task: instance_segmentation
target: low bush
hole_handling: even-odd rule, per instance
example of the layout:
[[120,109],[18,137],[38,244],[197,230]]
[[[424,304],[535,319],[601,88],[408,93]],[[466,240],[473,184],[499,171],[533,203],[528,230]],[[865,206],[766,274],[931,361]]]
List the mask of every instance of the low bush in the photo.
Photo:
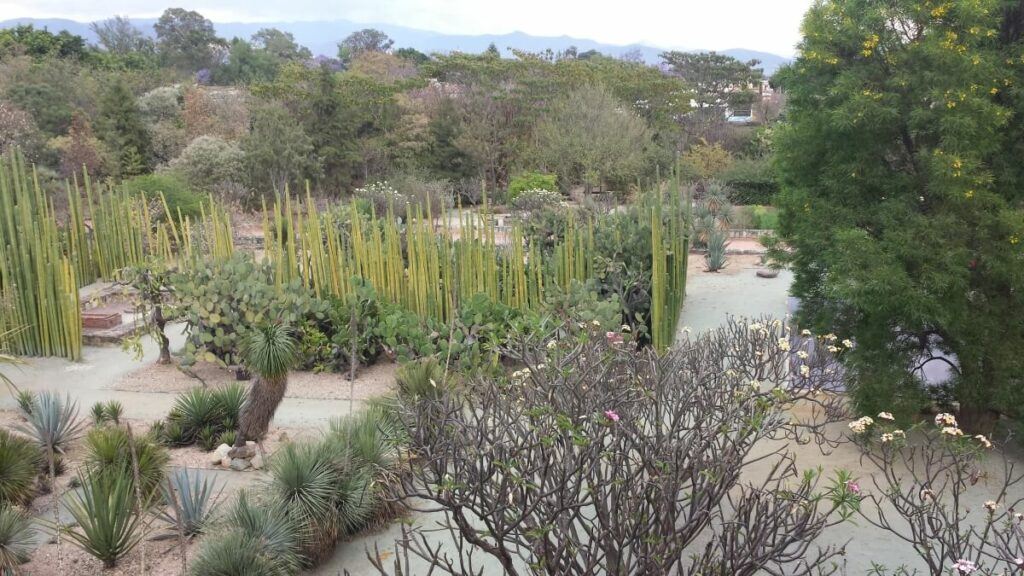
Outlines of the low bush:
[[143,492],[148,496],[157,490],[164,478],[164,469],[170,458],[165,448],[148,435],[130,437],[127,429],[117,426],[94,427],[85,437],[85,446],[87,451],[86,462],[90,468],[104,470],[123,468],[134,479],[132,448],[133,444]]
[[281,506],[265,502],[254,502],[250,494],[243,491],[225,519],[222,528],[217,534],[205,539],[192,565],[191,572],[194,576],[288,576],[298,573],[301,565],[300,558],[296,552],[299,540],[294,524]]
[[162,194],[168,213],[159,215],[161,219],[173,218],[178,219],[190,218],[194,222],[201,217],[205,200],[204,196],[194,191],[179,177],[170,173],[154,173],[134,177],[126,180],[121,185],[122,189],[130,194],[141,195],[156,203]]
[[513,209],[531,213],[542,210],[556,208],[562,203],[563,198],[560,192],[544,189],[528,189],[520,192],[511,200],[510,204]]
[[196,387],[178,395],[162,429],[161,441],[172,446],[195,444],[208,451],[216,448],[224,434],[235,431],[246,395],[245,387],[237,382],[215,389]]
[[31,516],[8,504],[0,504],[0,574],[7,575],[19,574],[19,566],[29,560],[32,553],[36,547],[36,532],[33,527],[33,520]]
[[509,182],[506,202],[513,202],[523,192],[529,190],[541,190],[558,191],[556,174],[548,174],[537,172],[526,172],[513,177]]
[[0,506],[9,504],[20,505],[29,503],[37,492],[37,479],[43,468],[43,458],[39,447],[29,439],[15,435],[4,429],[0,429]]
[[718,176],[728,187],[730,191],[730,201],[735,204],[745,204],[768,205],[772,204],[779,188],[777,177],[769,159],[760,159],[738,158]]

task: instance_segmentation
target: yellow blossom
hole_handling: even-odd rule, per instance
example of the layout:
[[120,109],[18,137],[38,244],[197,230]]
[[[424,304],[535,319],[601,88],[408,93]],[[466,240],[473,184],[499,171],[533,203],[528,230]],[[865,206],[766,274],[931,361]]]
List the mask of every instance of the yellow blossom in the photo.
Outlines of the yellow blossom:
[[974,190],[967,190],[965,193],[965,197],[968,199],[972,199],[973,198],[975,193]]

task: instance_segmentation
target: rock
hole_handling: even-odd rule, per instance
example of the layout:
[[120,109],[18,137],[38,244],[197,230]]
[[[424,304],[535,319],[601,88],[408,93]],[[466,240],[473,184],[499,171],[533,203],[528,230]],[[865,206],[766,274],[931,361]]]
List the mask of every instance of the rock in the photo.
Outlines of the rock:
[[256,442],[252,441],[246,441],[246,446],[249,447],[255,448],[256,446]]
[[228,444],[221,444],[211,453],[210,458],[210,462],[213,464],[219,464],[222,460],[228,456],[228,452],[232,449]]
[[282,431],[278,436],[278,440],[281,442],[285,442],[289,440],[289,437],[286,431]]
[[234,459],[251,459],[256,453],[256,448],[255,443],[251,445],[247,443],[247,445],[242,447],[232,447],[226,455]]
[[241,471],[245,470],[249,468],[251,464],[249,460],[241,458],[233,458],[230,463],[230,469],[237,471]]
[[262,456],[258,452],[250,461],[252,468],[256,470],[261,470],[264,466],[264,461]]
[[229,468],[231,464],[232,458],[228,456],[224,456],[219,462],[220,465],[225,468]]
[[768,269],[759,269],[756,273],[757,276],[761,278],[776,278],[780,272],[778,270]]

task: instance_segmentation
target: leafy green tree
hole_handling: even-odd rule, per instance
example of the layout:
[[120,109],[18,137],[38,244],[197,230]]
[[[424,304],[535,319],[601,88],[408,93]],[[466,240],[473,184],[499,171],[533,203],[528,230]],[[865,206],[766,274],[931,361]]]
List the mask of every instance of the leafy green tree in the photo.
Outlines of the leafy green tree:
[[831,0],[815,3],[804,20],[800,58],[778,75],[788,95],[788,120],[776,140],[781,181],[781,232],[793,250],[794,294],[802,299],[801,319],[809,326],[851,338],[854,348],[844,353],[854,397],[862,414],[886,410],[910,412],[920,407],[925,393],[919,369],[933,363],[947,366],[953,375],[947,390],[958,403],[961,425],[978,431],[990,429],[998,412],[1020,418],[1024,404],[1024,241],[1024,170],[1019,160],[1024,138],[1021,50],[1022,11],[997,0],[862,2],[858,0]]
[[281,104],[269,103],[256,108],[252,114],[252,131],[242,142],[242,149],[245,153],[244,165],[253,189],[266,193],[283,192],[286,185],[294,186],[315,175],[315,167],[313,142],[293,116]]
[[141,174],[148,169],[151,153],[151,146],[149,134],[143,121],[135,98],[121,77],[117,77],[102,96],[99,112],[99,133],[102,140],[115,156],[120,177]]
[[205,192],[216,191],[218,187],[241,181],[243,172],[244,153],[238,144],[224,140],[215,136],[199,136],[187,145],[179,156],[169,163],[168,168],[180,174],[192,188]]
[[575,89],[554,103],[549,111],[545,113],[535,130],[535,154],[540,164],[552,170],[561,178],[563,187],[583,183],[589,189],[593,187],[602,187],[607,183],[622,185],[635,180],[647,166],[647,150],[652,147],[651,136],[645,121],[612,95],[602,85]]
[[14,56],[23,54],[37,58],[51,57],[81,60],[88,56],[88,46],[83,38],[63,30],[56,34],[44,29],[36,29],[31,24],[15,26],[11,28],[0,30],[0,60],[10,56]]
[[288,371],[296,364],[298,357],[298,346],[294,336],[288,327],[280,324],[273,323],[260,326],[251,331],[243,342],[242,353],[246,369],[255,375],[239,417],[239,427],[234,448],[243,448],[248,440],[261,441],[267,432],[271,421],[286,392]]
[[458,145],[459,133],[461,129],[460,118],[455,103],[449,98],[444,98],[439,104],[430,119],[428,126],[428,142],[422,154],[421,163],[433,173],[452,182],[458,182],[472,177],[477,172],[472,160]]
[[309,49],[298,44],[291,32],[285,32],[275,28],[262,28],[251,37],[252,44],[255,48],[265,51],[281,62],[290,61],[302,61],[310,59],[312,55]]
[[73,111],[69,99],[69,94],[48,82],[32,82],[18,82],[9,88],[6,95],[8,100],[19,108],[29,113],[41,131],[51,136],[56,136],[65,132],[70,124]]
[[725,123],[725,115],[729,109],[750,108],[757,96],[756,86],[764,76],[762,70],[758,68],[759,60],[744,62],[730,56],[713,52],[696,53],[671,51],[660,54],[661,58],[671,71],[693,88],[694,109],[688,119],[689,126],[696,137],[711,140]]
[[224,45],[224,41],[216,36],[212,22],[204,17],[200,13],[179,8],[167,8],[154,25],[154,29],[157,37],[157,48],[165,63],[173,67],[188,71],[193,71],[211,67],[214,63],[216,47]]
[[226,62],[216,68],[213,77],[215,82],[221,84],[250,84],[256,82],[272,80],[276,75],[280,61],[268,51],[254,48],[249,42],[239,38],[235,38],[231,41]]
[[426,54],[410,47],[404,47],[394,51],[394,55],[412,63],[417,66],[418,66],[430,60],[430,57]]
[[388,52],[392,47],[395,42],[382,31],[370,28],[366,28],[352,33],[340,42],[338,46],[338,58],[343,61],[347,61],[353,57],[363,52]]

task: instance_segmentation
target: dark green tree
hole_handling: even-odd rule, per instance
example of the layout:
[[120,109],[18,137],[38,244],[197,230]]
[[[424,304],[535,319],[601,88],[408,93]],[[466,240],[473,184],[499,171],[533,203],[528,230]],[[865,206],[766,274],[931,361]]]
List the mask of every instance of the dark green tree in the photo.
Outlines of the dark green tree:
[[1020,8],[1008,9],[998,0],[927,2],[904,0],[876,3],[853,0],[829,0],[816,3],[806,16],[800,58],[778,75],[788,95],[787,121],[776,141],[781,181],[781,232],[793,250],[794,294],[802,299],[801,318],[806,325],[853,340],[854,349],[844,352],[854,399],[864,414],[884,410],[913,412],[922,406],[925,395],[920,369],[935,364],[946,366],[952,375],[947,390],[958,404],[961,425],[981,432],[991,428],[998,413],[1021,418],[1024,396],[1024,172],[1020,160],[1024,147],[1021,39],[1024,22]]
[[730,56],[713,52],[697,53],[673,51],[661,53],[661,58],[673,74],[681,78],[692,88],[695,105],[686,122],[690,131],[697,139],[716,140],[724,126],[727,112],[731,109],[750,108],[758,95],[757,86],[764,75],[757,60],[743,62]]
[[398,49],[394,53],[394,55],[410,62],[418,66],[430,60],[430,57],[426,54],[414,48],[408,47]]
[[151,144],[149,134],[143,121],[135,98],[121,77],[117,77],[102,96],[99,111],[99,136],[114,154],[117,165],[117,174],[123,177],[139,174],[147,170],[151,159]]
[[383,32],[379,30],[370,28],[366,28],[352,33],[340,42],[338,46],[338,58],[343,61],[348,61],[353,57],[363,52],[387,52],[392,48],[394,41]]
[[258,49],[265,51],[281,62],[290,61],[301,61],[310,59],[312,55],[309,49],[298,44],[291,32],[285,32],[275,28],[263,28],[254,34],[251,39],[253,46]]
[[224,45],[224,41],[217,37],[212,22],[204,17],[200,13],[179,8],[167,8],[154,25],[157,38],[158,51],[166,64],[188,72],[211,67],[214,63],[216,47]]
[[276,103],[266,103],[252,111],[252,130],[242,141],[242,148],[245,153],[244,165],[253,190],[269,195],[284,191],[286,186],[294,187],[301,185],[304,180],[315,176],[316,170],[312,141],[299,122],[282,106]]
[[240,38],[235,38],[231,41],[227,60],[215,69],[213,76],[214,81],[219,84],[250,84],[255,82],[270,81],[275,77],[279,66],[280,60],[266,50],[256,49],[248,42]]
[[358,145],[358,118],[350,103],[340,90],[337,73],[322,65],[316,74],[309,94],[305,99],[304,107],[306,111],[303,115],[307,131],[310,135],[314,151],[322,169],[320,186],[337,192],[350,185],[357,174],[360,161]]
[[457,144],[461,127],[459,112],[450,98],[444,98],[431,117],[428,127],[429,139],[423,153],[422,162],[433,174],[453,182],[463,181],[478,174],[472,160]]
[[87,57],[89,51],[85,41],[81,36],[74,35],[64,30],[56,34],[44,29],[37,29],[30,24],[15,26],[11,28],[0,30],[0,61],[5,57],[22,54],[38,58],[49,57],[76,59],[80,60]]

